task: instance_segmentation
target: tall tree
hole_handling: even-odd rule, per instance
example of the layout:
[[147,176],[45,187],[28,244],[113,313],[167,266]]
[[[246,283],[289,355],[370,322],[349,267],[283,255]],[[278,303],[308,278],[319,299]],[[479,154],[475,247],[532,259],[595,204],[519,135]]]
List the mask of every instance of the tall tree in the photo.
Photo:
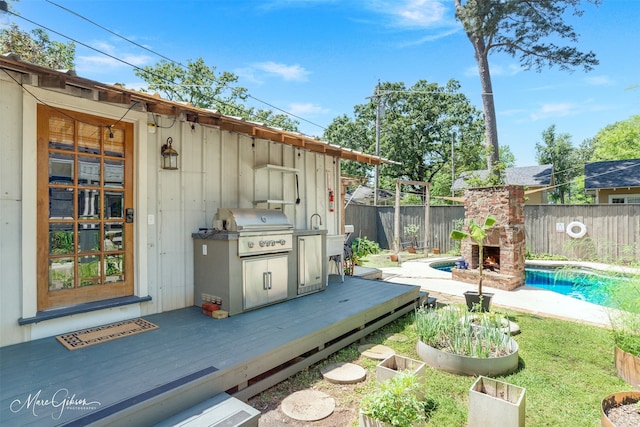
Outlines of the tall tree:
[[539,165],[552,164],[554,169],[554,176],[556,187],[550,196],[552,200],[559,201],[564,204],[571,187],[572,180],[577,176],[583,173],[580,167],[578,152],[572,147],[571,136],[568,134],[557,134],[555,125],[552,125],[541,133],[543,141],[536,143],[536,157]]
[[238,116],[249,120],[260,121],[271,126],[276,126],[286,130],[297,131],[298,122],[283,114],[276,114],[269,110],[258,109],[247,107],[242,102],[248,98],[248,92],[246,88],[235,86],[239,78],[231,72],[216,73],[216,67],[207,65],[201,57],[194,61],[189,61],[186,66],[173,62],[162,60],[153,66],[147,66],[136,70],[135,74],[148,84],[147,91],[158,91],[170,100],[189,103],[199,108],[214,109],[223,114]]
[[[482,121],[480,113],[460,91],[460,84],[453,79],[443,86],[421,80],[411,87],[407,87],[402,83],[384,83],[379,85],[368,103],[354,106],[354,119],[343,116],[336,118],[327,128],[322,138],[328,141],[369,153],[376,152],[376,124],[379,123],[380,147],[379,153],[383,157],[400,163],[396,165],[386,165],[381,169],[380,187],[394,189],[394,179],[401,178],[415,181],[432,182],[437,174],[451,163],[452,144],[457,169],[464,170],[469,163],[477,162],[482,152]],[[344,170],[354,174],[371,173],[361,168],[357,169],[345,164]],[[376,122],[376,112],[380,103],[381,119]],[[423,192],[425,187],[416,187],[411,190]]]
[[[567,10],[572,10],[574,16],[580,16],[584,13],[580,6],[582,0],[454,0],[456,18],[461,22],[473,47],[480,77],[485,124],[485,142],[488,147],[487,158],[489,169],[493,171],[494,165],[499,159],[499,148],[496,116],[493,91],[488,57],[490,52],[503,52],[513,57],[518,57],[521,65],[526,69],[534,68],[539,72],[546,66],[550,67],[556,65],[563,69],[582,67],[587,71],[599,63],[593,52],[584,53],[571,46],[560,46],[555,43],[560,40],[573,44],[578,42],[578,36],[573,27],[565,21]],[[598,6],[602,0],[585,0]]]
[[635,115],[627,119],[607,126],[596,134],[594,141],[594,146],[593,155],[589,160],[594,161],[636,159],[640,157],[640,115]]
[[34,64],[53,69],[64,69],[69,70],[74,69],[75,49],[75,43],[71,42],[65,44],[60,42],[51,40],[48,34],[43,29],[34,29],[30,33],[23,31],[15,24],[11,24],[8,28],[0,30],[0,53],[15,53],[23,60]]

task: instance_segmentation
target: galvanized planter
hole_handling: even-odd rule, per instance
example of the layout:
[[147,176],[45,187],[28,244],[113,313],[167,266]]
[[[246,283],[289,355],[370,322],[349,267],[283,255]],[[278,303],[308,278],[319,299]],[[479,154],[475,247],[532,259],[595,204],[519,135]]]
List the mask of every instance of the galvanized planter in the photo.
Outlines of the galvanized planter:
[[617,427],[609,418],[607,414],[610,409],[618,406],[630,404],[634,404],[640,401],[640,391],[625,391],[623,392],[619,392],[609,395],[602,400],[601,409],[601,426],[604,427]]
[[362,413],[360,410],[359,415],[359,427],[392,427],[391,425],[380,421]]
[[526,389],[501,381],[483,376],[479,376],[470,389],[469,400],[468,427],[525,427],[525,405]]
[[640,390],[640,358],[619,348],[616,345],[615,350],[615,365],[619,376],[637,390]]
[[376,368],[376,376],[378,381],[381,382],[389,379],[395,376],[402,371],[409,370],[415,373],[418,378],[422,381],[424,380],[426,373],[426,363],[400,355],[395,354],[388,357],[378,364]]
[[512,338],[506,337],[509,341],[509,346],[511,353],[505,356],[489,358],[479,358],[459,355],[442,351],[430,346],[419,340],[418,340],[416,350],[421,359],[428,365],[434,368],[459,375],[470,375],[468,376],[483,375],[491,376],[504,375],[516,371],[518,367],[518,343]]

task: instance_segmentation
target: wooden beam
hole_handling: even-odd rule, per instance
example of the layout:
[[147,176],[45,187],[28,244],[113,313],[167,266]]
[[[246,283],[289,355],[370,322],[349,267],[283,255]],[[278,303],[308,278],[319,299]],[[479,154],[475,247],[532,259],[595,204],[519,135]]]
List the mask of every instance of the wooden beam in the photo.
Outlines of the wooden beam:
[[180,112],[178,110],[175,106],[162,103],[147,103],[147,111],[151,113],[161,114],[166,115],[173,115],[177,116]]
[[98,95],[98,100],[102,102],[118,103],[127,105],[131,104],[131,94],[112,91],[99,90]]
[[40,75],[39,83],[41,87],[56,88],[65,89],[66,85],[66,79],[59,75],[45,74]]

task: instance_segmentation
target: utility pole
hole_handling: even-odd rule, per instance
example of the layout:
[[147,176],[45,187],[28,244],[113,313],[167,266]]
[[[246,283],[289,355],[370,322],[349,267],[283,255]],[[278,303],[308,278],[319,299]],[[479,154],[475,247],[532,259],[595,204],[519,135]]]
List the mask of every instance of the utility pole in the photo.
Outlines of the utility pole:
[[[379,91],[380,89],[380,83],[378,82],[376,89],[376,125],[375,129],[376,143],[376,157],[379,157],[380,153],[380,108],[381,96]],[[375,164],[374,191],[374,206],[378,206],[378,197],[379,175],[379,164]]]

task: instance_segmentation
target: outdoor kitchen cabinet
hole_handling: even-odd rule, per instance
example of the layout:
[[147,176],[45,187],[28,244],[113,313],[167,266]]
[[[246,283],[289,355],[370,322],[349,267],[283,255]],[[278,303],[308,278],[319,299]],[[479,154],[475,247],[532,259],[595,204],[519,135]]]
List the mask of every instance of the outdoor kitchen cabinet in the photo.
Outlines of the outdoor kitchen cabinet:
[[327,230],[294,230],[293,249],[289,256],[289,280],[290,284],[289,293],[290,298],[314,292],[320,291],[325,289],[327,284],[327,260],[324,255],[326,250],[326,238]]
[[261,257],[253,259],[246,259],[242,261],[243,267],[243,273],[244,293],[243,305],[245,310],[286,299],[288,295],[288,286],[287,255],[280,255],[271,257]]

